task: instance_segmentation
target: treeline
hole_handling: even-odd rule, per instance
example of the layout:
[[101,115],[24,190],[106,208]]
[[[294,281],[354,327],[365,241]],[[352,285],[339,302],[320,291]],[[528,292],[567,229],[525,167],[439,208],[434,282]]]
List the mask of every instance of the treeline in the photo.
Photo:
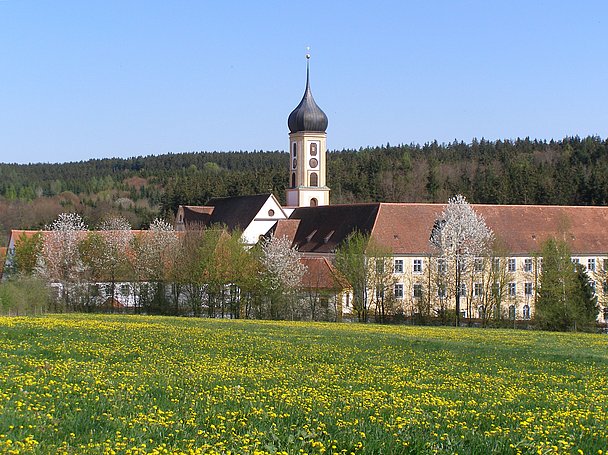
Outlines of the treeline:
[[[528,139],[440,143],[434,142],[423,145],[390,145],[329,151],[328,156],[328,179],[332,203],[381,201],[410,202],[441,202],[456,194],[464,194],[471,203],[586,205],[605,204],[608,200],[608,141],[597,137],[571,137],[558,141],[543,141]],[[109,204],[125,215],[128,211],[135,226],[143,226],[158,214],[171,218],[179,204],[205,204],[208,198],[272,192],[284,203],[284,191],[288,183],[288,154],[277,151],[269,152],[244,152],[185,153],[123,159],[115,158],[63,164],[0,164],[0,202],[8,209],[0,211],[1,228],[34,228],[50,221],[41,214],[37,223],[15,225],[13,220],[4,219],[1,214],[20,202],[23,210],[36,210],[35,200],[68,196],[94,213],[99,204]]]

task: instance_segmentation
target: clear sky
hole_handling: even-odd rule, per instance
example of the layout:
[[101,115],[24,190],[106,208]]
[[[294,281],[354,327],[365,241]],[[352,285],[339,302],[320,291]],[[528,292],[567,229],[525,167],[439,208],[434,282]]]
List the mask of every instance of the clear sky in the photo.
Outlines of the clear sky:
[[316,101],[329,117],[328,148],[336,149],[385,144],[439,142],[526,137],[545,139],[592,135],[608,137],[608,1],[506,1],[265,1],[141,0],[0,0],[0,162],[59,162],[192,151],[285,150],[288,136],[287,117],[300,100],[305,86],[305,46],[311,46],[311,86]]

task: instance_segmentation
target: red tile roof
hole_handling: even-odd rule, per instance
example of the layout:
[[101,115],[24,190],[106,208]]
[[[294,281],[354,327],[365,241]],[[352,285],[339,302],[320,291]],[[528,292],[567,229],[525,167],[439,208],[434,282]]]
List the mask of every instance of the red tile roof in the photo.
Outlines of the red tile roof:
[[[394,254],[425,255],[429,253],[429,237],[434,222],[443,211],[445,204],[397,203],[374,203],[325,206],[314,208],[297,208],[290,219],[300,219],[297,228],[285,226],[285,232],[293,233],[293,243],[301,252],[316,253],[331,253],[354,231],[369,234],[382,244],[391,248]],[[530,254],[539,251],[543,241],[551,236],[565,239],[574,254],[608,254],[608,207],[598,206],[548,206],[526,205],[472,205],[475,211],[482,215],[498,240],[509,253],[515,255]]]
[[[549,206],[527,205],[472,205],[473,209],[485,219],[486,223],[494,232],[495,236],[509,253],[515,255],[528,254],[539,251],[544,240],[550,237],[562,238],[567,241],[574,254],[591,254],[608,253],[608,207],[590,206]],[[434,222],[444,209],[445,204],[382,203],[371,235],[381,243],[391,248],[395,254],[425,254],[429,252],[429,235]]]
[[285,237],[293,242],[301,220],[293,219],[284,219],[278,220],[273,229],[273,235],[278,238]]
[[306,256],[300,258],[300,262],[305,265],[307,269],[301,281],[302,287],[306,289],[313,289],[339,291],[346,289],[348,285],[346,281],[330,262],[324,257],[312,257]]

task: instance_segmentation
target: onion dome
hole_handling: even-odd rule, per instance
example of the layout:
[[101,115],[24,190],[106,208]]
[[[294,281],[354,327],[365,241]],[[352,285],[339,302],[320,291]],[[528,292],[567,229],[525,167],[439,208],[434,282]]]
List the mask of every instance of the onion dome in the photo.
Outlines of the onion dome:
[[305,92],[301,101],[297,107],[292,111],[288,118],[288,126],[291,133],[307,131],[316,132],[325,132],[328,125],[328,119],[326,115],[315,102],[310,89],[309,76],[309,64],[310,54],[307,54],[307,75]]

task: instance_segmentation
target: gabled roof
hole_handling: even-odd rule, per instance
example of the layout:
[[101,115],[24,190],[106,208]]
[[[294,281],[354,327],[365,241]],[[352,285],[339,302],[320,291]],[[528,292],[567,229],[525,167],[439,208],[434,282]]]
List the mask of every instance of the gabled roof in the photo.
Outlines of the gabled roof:
[[289,220],[300,220],[292,243],[300,252],[331,253],[353,232],[358,231],[363,234],[371,233],[380,206],[378,202],[368,204],[354,204],[296,208],[292,214]]
[[[574,206],[504,205],[478,205],[473,204],[472,208],[485,219],[486,223],[493,231],[495,236],[509,254],[516,255],[530,254],[539,251],[543,242],[550,237],[560,238],[566,240],[573,254],[587,254],[608,253],[608,207]],[[445,206],[444,204],[382,203],[371,235],[380,243],[391,248],[395,254],[414,254],[423,255],[430,252],[429,241],[430,233],[435,220],[440,216]]]
[[277,222],[270,231],[274,236],[280,238],[285,237],[293,242],[299,225],[301,220],[295,219],[284,219],[282,220],[278,220]]
[[39,232],[45,232],[41,230],[11,230],[9,235],[8,244],[10,247],[11,240],[11,238],[13,242],[16,242],[20,237],[24,236],[29,239]]
[[206,225],[219,224],[224,225],[230,230],[245,230],[254,219],[268,199],[273,196],[269,193],[256,195],[218,198],[211,199],[206,205],[213,207],[212,213]]
[[199,206],[183,206],[183,223],[187,225],[198,224],[203,225],[207,225],[215,207]]
[[[371,203],[296,208],[288,221],[278,222],[275,233],[281,232],[293,241],[294,246],[304,253],[332,253],[353,232],[358,231],[372,236],[377,242],[390,248],[394,254],[415,255],[425,255],[430,253],[429,237],[433,224],[445,208],[445,204],[403,203]],[[539,251],[543,242],[549,237],[561,238],[567,241],[573,254],[608,254],[608,207],[592,206],[489,205],[472,205],[474,210],[482,216],[508,254],[517,255],[531,254]],[[297,220],[297,225],[289,223]]]
[[306,256],[300,258],[300,262],[305,265],[307,269],[301,281],[301,285],[303,289],[342,291],[350,286],[346,280],[325,257],[314,257]]

